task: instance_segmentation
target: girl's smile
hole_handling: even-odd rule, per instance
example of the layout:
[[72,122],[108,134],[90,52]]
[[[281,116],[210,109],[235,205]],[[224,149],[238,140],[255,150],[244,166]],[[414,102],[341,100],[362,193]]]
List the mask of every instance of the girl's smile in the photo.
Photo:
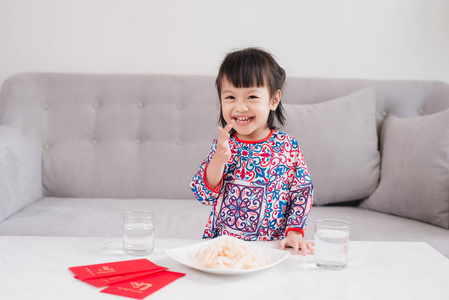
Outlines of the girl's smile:
[[254,118],[255,117],[247,116],[234,116],[233,119],[235,120],[235,124],[237,124],[239,126],[246,126],[250,124]]
[[221,99],[222,112],[224,120],[229,124],[233,119],[235,122],[233,127],[237,134],[237,138],[242,140],[253,141],[261,140],[268,136],[271,131],[267,124],[268,117],[271,110],[275,110],[280,100],[281,92],[277,91],[274,97],[270,99],[270,93],[268,87],[264,86],[258,87],[248,87],[238,88],[234,86],[227,80],[223,80],[222,86]]

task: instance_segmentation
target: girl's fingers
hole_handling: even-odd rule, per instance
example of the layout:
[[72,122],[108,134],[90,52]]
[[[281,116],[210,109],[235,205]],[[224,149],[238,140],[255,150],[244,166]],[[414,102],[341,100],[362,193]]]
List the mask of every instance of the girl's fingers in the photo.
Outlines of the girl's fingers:
[[278,247],[282,250],[286,249],[285,248],[285,239],[284,239],[280,241],[279,240]]
[[224,128],[220,126],[218,127],[219,135],[217,142],[217,147],[222,149],[216,149],[222,151],[218,152],[222,155],[229,155],[230,153],[229,145],[228,140],[230,136],[228,132],[232,129],[232,127],[235,122],[233,119],[231,122],[227,124]]
[[220,126],[218,127],[219,135],[219,139],[228,141],[229,137],[230,137],[229,132],[232,128],[235,122],[235,120],[233,120],[224,127],[226,128],[224,128]]
[[220,135],[217,141],[217,144],[223,147],[227,147],[228,146],[228,142],[229,136],[228,134],[224,136]]
[[219,133],[219,140],[220,138],[223,139],[228,139],[229,137],[228,131],[230,130],[227,131],[227,127],[226,127],[223,129],[222,127],[218,127]]
[[231,122],[226,125],[225,130],[227,133],[231,130],[235,122],[235,120],[231,120]]
[[303,255],[303,256],[307,256],[307,250],[308,246],[306,242],[302,242],[300,248],[301,246],[301,251]]
[[314,242],[309,242],[311,243],[307,243],[307,247],[309,250],[311,254],[314,254],[314,249],[313,245],[314,247]]
[[313,245],[314,247],[314,242],[303,241],[297,242],[299,241],[288,241],[287,238],[284,239],[278,242],[278,245],[281,250],[283,250],[287,247],[289,247],[293,248],[293,254],[295,255],[299,253],[299,250],[301,250],[302,255],[307,256],[307,250],[309,250],[310,254],[314,254],[314,250]]
[[229,134],[229,131],[232,129],[234,122],[233,120],[232,122],[227,124],[225,128],[219,127],[218,128],[220,135],[227,134]]
[[227,133],[225,131],[222,127],[218,127],[219,135],[218,139],[220,139],[224,138]]
[[293,247],[293,254],[296,255],[298,254],[298,250],[301,249],[300,244],[298,242],[294,242]]
[[285,238],[279,242],[279,246],[281,250],[284,250],[286,246],[289,247],[293,248],[293,253],[295,256],[298,252],[300,244],[298,242],[294,241],[292,242],[287,240],[287,238]]

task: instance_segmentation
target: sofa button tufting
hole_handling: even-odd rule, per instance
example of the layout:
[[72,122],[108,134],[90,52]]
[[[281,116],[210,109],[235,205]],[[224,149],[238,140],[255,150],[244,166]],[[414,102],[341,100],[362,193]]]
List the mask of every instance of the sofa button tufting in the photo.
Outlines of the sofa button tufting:
[[100,103],[99,102],[95,102],[93,105],[94,108],[96,109],[100,107]]
[[96,139],[92,139],[91,142],[92,145],[97,145],[98,141]]
[[50,148],[50,146],[47,142],[45,145],[44,143],[44,148],[45,150],[49,150]]
[[145,104],[144,102],[140,102],[136,105],[140,108],[144,108]]
[[379,114],[383,117],[386,117],[387,116],[387,112],[385,111],[383,111]]
[[418,113],[420,114],[418,115],[423,115],[424,113],[424,109],[419,109]]
[[141,139],[137,138],[135,141],[136,144],[141,144]]
[[181,110],[185,107],[184,106],[182,103],[178,103],[177,106],[178,109]]
[[175,143],[178,145],[182,145],[183,143],[183,141],[181,140],[179,140]]
[[50,106],[48,103],[44,103],[42,106],[43,109],[48,110]]

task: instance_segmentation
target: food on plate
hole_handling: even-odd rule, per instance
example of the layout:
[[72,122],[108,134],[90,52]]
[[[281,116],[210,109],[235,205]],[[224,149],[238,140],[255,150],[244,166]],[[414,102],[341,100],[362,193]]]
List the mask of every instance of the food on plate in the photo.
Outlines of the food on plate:
[[253,250],[242,242],[235,238],[231,237],[223,237],[218,239],[210,241],[198,250],[190,253],[190,258],[193,264],[200,267],[216,269],[227,269],[240,270],[256,268],[265,266],[266,262],[262,254],[259,250]]

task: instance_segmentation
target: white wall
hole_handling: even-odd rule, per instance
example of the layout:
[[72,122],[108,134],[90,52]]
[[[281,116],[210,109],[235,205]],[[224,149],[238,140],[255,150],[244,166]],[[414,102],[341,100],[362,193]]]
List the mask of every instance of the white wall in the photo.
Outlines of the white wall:
[[289,76],[386,79],[421,79],[449,81],[449,1],[442,0],[253,0],[74,0],[0,0],[0,82],[12,74],[29,71],[64,72],[206,74],[216,74],[220,61],[228,50],[238,47],[261,46],[274,54]]

